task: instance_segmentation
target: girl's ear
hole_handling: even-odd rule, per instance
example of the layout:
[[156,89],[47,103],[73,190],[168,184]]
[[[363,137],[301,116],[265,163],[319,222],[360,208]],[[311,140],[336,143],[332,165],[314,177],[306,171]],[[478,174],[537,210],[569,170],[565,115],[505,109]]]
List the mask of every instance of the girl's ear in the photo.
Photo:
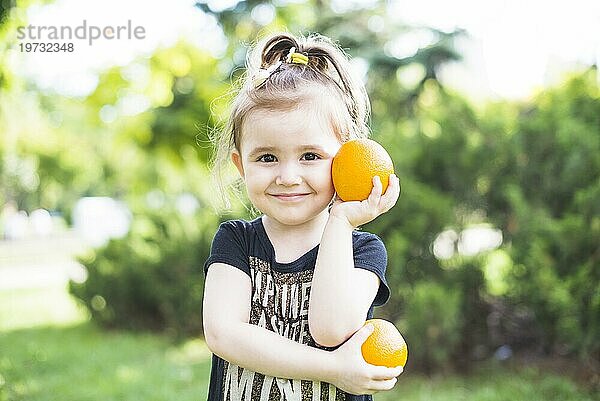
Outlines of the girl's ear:
[[243,180],[245,178],[242,160],[241,156],[237,150],[233,150],[231,154],[231,158],[239,173]]

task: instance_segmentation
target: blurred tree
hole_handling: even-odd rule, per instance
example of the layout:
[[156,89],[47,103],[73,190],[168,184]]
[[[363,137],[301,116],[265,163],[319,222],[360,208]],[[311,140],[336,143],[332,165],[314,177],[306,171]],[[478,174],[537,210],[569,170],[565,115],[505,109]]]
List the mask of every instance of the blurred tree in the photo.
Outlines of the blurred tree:
[[[271,1],[257,0],[237,1],[234,6],[224,9],[212,9],[211,2],[201,1],[196,3],[201,10],[216,17],[229,40],[228,54],[234,57],[233,73],[239,72],[245,60],[246,46],[267,32],[281,30],[305,34],[317,32],[333,39],[351,55],[367,62],[369,70],[368,82],[385,82],[397,72],[400,67],[411,65],[419,65],[423,67],[423,74],[419,78],[413,91],[419,88],[427,79],[437,79],[438,68],[446,62],[461,59],[454,47],[454,39],[464,32],[460,30],[448,33],[426,27],[418,28],[420,34],[413,52],[396,50],[397,45],[410,39],[402,36],[414,33],[415,29],[390,16],[387,2],[379,1],[367,7],[355,7],[344,11],[336,10],[329,1],[311,0],[296,4],[274,5]],[[412,34],[410,46],[415,46],[415,38]]]
[[500,177],[504,182],[491,200],[490,214],[497,218],[510,245],[507,249],[514,263],[509,294],[517,301],[531,306],[543,333],[541,345],[547,351],[577,351],[581,356],[592,355],[600,361],[600,234],[600,92],[596,67],[572,77],[563,86],[547,90],[539,94],[531,105],[524,107],[519,115],[514,133],[509,139],[513,174],[503,173]]

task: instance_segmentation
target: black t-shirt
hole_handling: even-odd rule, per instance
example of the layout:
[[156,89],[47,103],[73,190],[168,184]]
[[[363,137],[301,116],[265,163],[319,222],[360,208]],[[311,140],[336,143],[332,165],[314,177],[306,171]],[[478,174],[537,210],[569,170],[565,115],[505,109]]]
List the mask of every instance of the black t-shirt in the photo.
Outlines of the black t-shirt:
[[[276,263],[274,248],[266,233],[260,217],[252,221],[235,220],[222,223],[214,237],[210,255],[204,266],[205,274],[212,263],[225,263],[241,270],[252,279],[252,302],[249,323],[268,329],[294,341],[313,347],[325,349],[314,342],[308,327],[308,309],[312,279],[318,251],[318,245],[291,263]],[[239,367],[213,354],[208,401],[273,401],[277,400],[324,401],[371,401],[372,397],[368,395],[357,396],[348,394],[328,383],[284,379],[267,376]],[[377,275],[380,280],[379,290],[365,318],[372,318],[374,306],[381,306],[389,299],[389,289],[385,277],[387,254],[383,243],[376,235],[355,230],[352,234],[354,262],[356,268],[366,269]]]

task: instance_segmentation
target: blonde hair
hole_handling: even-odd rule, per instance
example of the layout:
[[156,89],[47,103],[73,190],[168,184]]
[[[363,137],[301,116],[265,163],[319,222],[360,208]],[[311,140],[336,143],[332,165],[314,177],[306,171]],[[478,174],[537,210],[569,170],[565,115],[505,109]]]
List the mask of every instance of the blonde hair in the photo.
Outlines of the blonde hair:
[[[325,36],[314,34],[307,37],[295,37],[287,32],[268,36],[262,40],[249,51],[246,63],[246,71],[238,83],[239,87],[231,103],[229,117],[223,127],[215,131],[212,140],[216,149],[212,162],[213,177],[221,195],[225,208],[231,207],[227,193],[230,186],[239,196],[240,185],[225,184],[224,172],[230,163],[230,155],[233,150],[240,150],[240,142],[245,121],[251,113],[258,110],[267,111],[288,111],[304,106],[308,106],[328,119],[334,132],[342,143],[355,138],[365,138],[369,136],[368,120],[370,113],[370,103],[363,83],[352,75],[348,56],[342,49]],[[291,52],[301,53],[309,59],[306,64],[289,62]]]

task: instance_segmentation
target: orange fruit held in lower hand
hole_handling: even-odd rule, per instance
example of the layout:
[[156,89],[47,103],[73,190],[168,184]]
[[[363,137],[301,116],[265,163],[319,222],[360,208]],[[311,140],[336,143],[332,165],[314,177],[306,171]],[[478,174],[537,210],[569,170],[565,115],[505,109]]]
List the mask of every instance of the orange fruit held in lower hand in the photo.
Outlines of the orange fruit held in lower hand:
[[367,199],[373,187],[373,179],[376,175],[380,177],[382,184],[382,193],[385,193],[389,182],[389,175],[394,172],[392,160],[384,148],[378,143],[369,139],[355,139],[347,142],[342,145],[333,159],[332,168],[332,178],[335,189],[339,197],[344,201],[361,201]]
[[390,367],[403,366],[406,364],[408,353],[407,345],[404,339],[392,322],[380,319],[366,320],[365,325],[371,323],[374,327],[374,331],[363,344],[361,349],[364,360],[368,363],[373,365]]

